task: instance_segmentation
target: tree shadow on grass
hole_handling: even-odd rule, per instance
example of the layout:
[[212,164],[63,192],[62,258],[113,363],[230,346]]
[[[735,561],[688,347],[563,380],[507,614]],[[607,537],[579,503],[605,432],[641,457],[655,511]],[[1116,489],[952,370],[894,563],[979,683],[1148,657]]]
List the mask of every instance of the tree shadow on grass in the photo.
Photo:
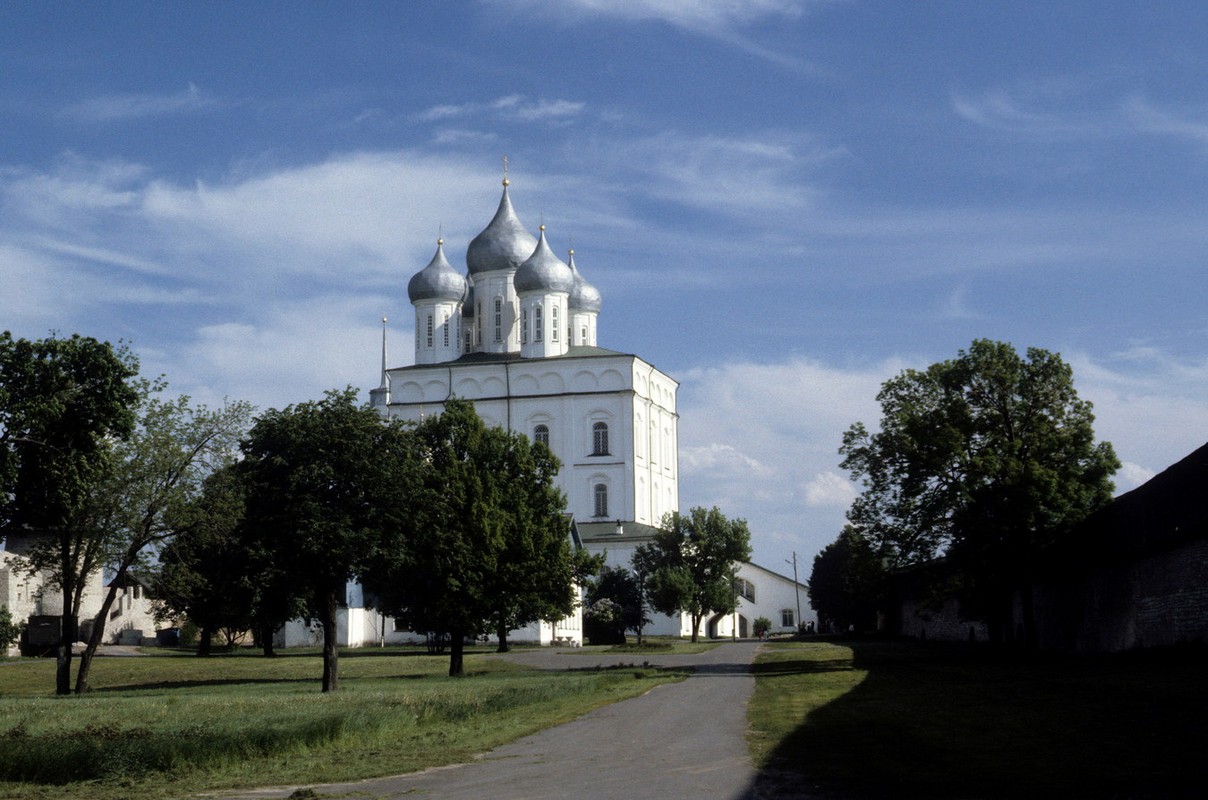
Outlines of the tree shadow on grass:
[[845,642],[854,652],[850,664],[785,662],[757,664],[756,675],[808,682],[845,668],[866,671],[864,679],[833,701],[808,712],[803,722],[780,742],[751,787],[759,797],[871,798],[876,797],[978,798],[1054,797],[1144,798],[1200,796],[1208,776],[1203,721],[1208,712],[1208,694],[1203,677],[1208,660],[1194,655],[1172,658],[1167,654],[1085,658],[1002,658],[986,648],[883,641]]

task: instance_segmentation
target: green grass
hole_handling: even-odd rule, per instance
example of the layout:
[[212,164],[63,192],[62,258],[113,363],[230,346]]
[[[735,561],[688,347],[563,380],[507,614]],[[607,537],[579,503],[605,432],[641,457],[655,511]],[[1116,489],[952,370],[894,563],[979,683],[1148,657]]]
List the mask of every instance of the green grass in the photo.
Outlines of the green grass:
[[84,697],[53,697],[53,661],[25,661],[0,665],[0,797],[33,798],[86,794],[91,798],[177,797],[207,789],[337,781],[410,771],[463,760],[512,739],[573,718],[597,706],[639,694],[674,676],[641,669],[537,672],[472,653],[466,656],[467,678],[447,679],[447,658],[397,650],[364,649],[341,653],[341,691],[330,696],[319,693],[321,662],[318,654],[293,652],[272,660],[240,653],[202,659],[169,654],[136,658],[97,659],[93,667],[93,691]]
[[712,649],[718,646],[721,642],[713,641],[699,641],[694,643],[689,640],[676,637],[643,637],[643,643],[639,646],[634,639],[622,644],[608,646],[594,651],[612,654],[698,654]]
[[1195,650],[1125,654],[1112,657],[1004,659],[984,649],[876,641],[837,643],[821,642],[773,645],[756,664],[757,688],[749,709],[751,750],[766,790],[808,791],[820,797],[1162,797],[1199,795],[1208,776],[1206,720],[1208,716],[1208,654]]

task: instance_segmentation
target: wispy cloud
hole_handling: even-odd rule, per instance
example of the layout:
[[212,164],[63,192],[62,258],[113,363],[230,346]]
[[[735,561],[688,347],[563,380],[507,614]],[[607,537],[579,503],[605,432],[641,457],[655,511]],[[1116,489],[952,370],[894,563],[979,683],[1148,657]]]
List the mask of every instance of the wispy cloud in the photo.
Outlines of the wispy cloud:
[[566,19],[610,18],[631,23],[662,22],[684,31],[711,38],[774,64],[799,72],[813,72],[812,67],[803,60],[768,47],[743,31],[760,24],[799,19],[815,7],[832,4],[835,0],[565,0],[553,7],[539,0],[493,0],[493,2],[526,8],[540,8],[543,13],[555,13]]
[[514,94],[500,97],[492,101],[440,105],[429,108],[415,115],[415,119],[422,122],[436,122],[474,116],[485,116],[508,119],[523,122],[564,122],[582,114],[586,108],[586,102],[562,99],[530,98],[523,95]]
[[183,91],[172,94],[114,94],[88,99],[67,108],[63,112],[65,116],[86,122],[104,123],[125,121],[151,117],[199,113],[222,105],[216,98],[206,95],[195,84],[189,84]]
[[1188,141],[1201,146],[1208,145],[1208,112],[1201,110],[1196,116],[1182,116],[1155,108],[1139,97],[1131,97],[1123,105],[1124,113],[1136,126],[1139,131]]

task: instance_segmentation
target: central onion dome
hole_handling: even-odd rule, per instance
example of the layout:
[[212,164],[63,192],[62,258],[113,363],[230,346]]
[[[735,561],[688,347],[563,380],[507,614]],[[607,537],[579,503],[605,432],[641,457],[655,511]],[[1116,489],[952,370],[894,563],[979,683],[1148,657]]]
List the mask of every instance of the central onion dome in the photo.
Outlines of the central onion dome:
[[577,310],[581,311],[599,313],[602,303],[598,289],[586,281],[578,271],[574,261],[574,252],[572,248],[569,252],[568,264],[574,279],[573,286],[568,299],[568,308],[573,311]]
[[570,293],[574,286],[574,276],[569,266],[554,255],[546,242],[544,224],[541,228],[540,238],[531,256],[521,264],[514,276],[514,287],[518,294],[534,291]]
[[443,240],[438,240],[438,246],[434,256],[429,264],[411,278],[408,284],[408,296],[412,303],[428,300],[443,300],[459,302],[466,296],[468,285],[466,279],[452,268],[443,253]]
[[503,194],[497,212],[487,227],[470,242],[466,256],[467,269],[471,275],[500,270],[515,270],[532,254],[537,242],[521,223],[514,212],[508,193],[508,183],[505,178]]

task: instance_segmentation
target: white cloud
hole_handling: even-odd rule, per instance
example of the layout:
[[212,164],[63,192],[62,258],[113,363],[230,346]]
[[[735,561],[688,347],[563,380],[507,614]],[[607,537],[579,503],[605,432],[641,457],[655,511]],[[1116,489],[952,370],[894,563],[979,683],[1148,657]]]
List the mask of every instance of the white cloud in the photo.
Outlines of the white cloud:
[[741,452],[732,445],[716,443],[711,443],[704,446],[681,447],[679,453],[680,470],[685,473],[708,474],[714,477],[722,473],[732,475],[746,473],[758,476],[771,474],[771,470],[756,459]]
[[524,122],[563,122],[584,113],[586,102],[561,99],[539,98],[532,100],[523,95],[514,94],[500,97],[490,102],[470,102],[459,104],[444,104],[432,107],[415,115],[415,119],[422,122],[438,122],[462,117],[479,116]]
[[88,99],[65,109],[64,115],[87,122],[113,122],[184,113],[196,113],[214,108],[220,105],[217,99],[207,96],[195,84],[190,84],[179,93],[163,95],[147,94],[115,94]]
[[834,472],[827,471],[816,474],[813,479],[804,484],[805,496],[805,503],[810,506],[825,506],[836,507],[846,510],[857,495],[855,487],[846,479]]

